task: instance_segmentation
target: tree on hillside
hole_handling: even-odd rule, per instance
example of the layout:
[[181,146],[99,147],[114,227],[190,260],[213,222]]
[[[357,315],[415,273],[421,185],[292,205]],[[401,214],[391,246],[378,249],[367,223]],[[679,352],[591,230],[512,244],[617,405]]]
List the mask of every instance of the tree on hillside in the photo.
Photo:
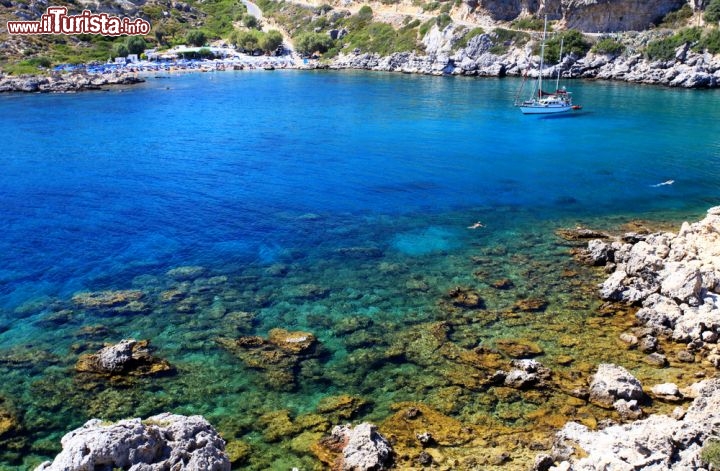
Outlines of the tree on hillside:
[[126,42],[126,46],[130,54],[138,54],[136,55],[142,54],[147,47],[145,40],[140,36],[130,36]]
[[252,52],[260,47],[259,45],[262,33],[253,29],[252,31],[239,31],[231,36],[231,41],[237,49],[247,52]]
[[242,18],[242,24],[246,27],[252,29],[259,29],[259,23],[256,17],[252,15],[248,14],[244,14]]
[[332,41],[328,35],[319,33],[307,32],[300,35],[295,38],[295,47],[301,54],[308,55],[318,52],[322,53],[327,51],[332,45]]
[[129,53],[128,49],[126,45],[122,43],[118,43],[120,44],[116,44],[114,48],[116,57],[127,57]]
[[275,30],[270,30],[264,35],[260,38],[259,47],[266,52],[271,53],[277,50],[279,46],[283,45],[283,39],[282,35],[279,31]]
[[200,30],[193,30],[188,33],[186,37],[186,41],[191,45],[197,47],[201,47],[206,44],[207,38],[204,32]]

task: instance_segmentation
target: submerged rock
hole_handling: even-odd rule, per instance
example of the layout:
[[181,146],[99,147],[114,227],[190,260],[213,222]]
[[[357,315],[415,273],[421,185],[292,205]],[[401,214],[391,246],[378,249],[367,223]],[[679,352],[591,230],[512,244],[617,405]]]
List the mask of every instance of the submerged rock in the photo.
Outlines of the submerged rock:
[[117,344],[104,347],[95,354],[81,355],[75,367],[76,371],[83,373],[92,373],[113,376],[131,375],[136,376],[145,376],[170,372],[174,369],[166,360],[154,357],[150,352],[148,340],[124,339]]
[[448,296],[451,300],[454,306],[467,309],[484,309],[485,305],[484,301],[478,292],[466,287],[457,286],[448,291]]
[[106,310],[110,310],[118,312],[142,312],[147,310],[147,305],[140,300],[144,297],[144,292],[137,290],[118,290],[116,291],[105,291],[77,293],[72,297],[72,301],[80,307],[85,309]]
[[318,343],[316,337],[310,333],[298,331],[293,332],[278,328],[270,330],[267,340],[257,336],[244,336],[236,339],[226,338],[217,338],[216,342],[239,358],[249,367],[263,371],[266,384],[274,389],[283,390],[291,390],[295,387],[299,368],[302,362],[318,356],[317,347]]
[[193,280],[202,276],[208,271],[205,267],[197,266],[182,266],[169,270],[166,274],[167,276],[174,279],[178,281],[188,281]]
[[37,467],[34,471],[91,471],[99,469],[126,469],[150,471],[177,470],[230,471],[230,460],[224,451],[225,442],[207,421],[201,416],[186,416],[164,413],[142,420],[138,418],[125,420],[112,424],[106,424],[97,419],[92,419],[80,428],[66,434],[61,440],[63,449],[52,462],[48,461]]

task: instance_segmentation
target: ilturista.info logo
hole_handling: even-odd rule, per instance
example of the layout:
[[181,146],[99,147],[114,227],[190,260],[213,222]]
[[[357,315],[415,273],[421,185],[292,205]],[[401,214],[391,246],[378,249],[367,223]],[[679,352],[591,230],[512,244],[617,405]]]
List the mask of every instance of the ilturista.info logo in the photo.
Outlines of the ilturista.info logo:
[[145,35],[149,33],[151,26],[149,22],[143,19],[111,16],[106,13],[94,14],[88,9],[77,15],[67,15],[67,7],[48,7],[46,13],[42,15],[40,21],[7,21],[7,29],[9,34],[20,35],[59,34],[97,34],[107,36],[134,35]]

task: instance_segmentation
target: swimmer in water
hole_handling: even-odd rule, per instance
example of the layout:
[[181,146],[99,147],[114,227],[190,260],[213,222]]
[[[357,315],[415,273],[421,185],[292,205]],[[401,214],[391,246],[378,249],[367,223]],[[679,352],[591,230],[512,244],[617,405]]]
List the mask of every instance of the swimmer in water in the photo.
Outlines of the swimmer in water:
[[468,226],[468,229],[475,229],[484,227],[484,224],[479,221],[477,222],[476,222],[470,226]]

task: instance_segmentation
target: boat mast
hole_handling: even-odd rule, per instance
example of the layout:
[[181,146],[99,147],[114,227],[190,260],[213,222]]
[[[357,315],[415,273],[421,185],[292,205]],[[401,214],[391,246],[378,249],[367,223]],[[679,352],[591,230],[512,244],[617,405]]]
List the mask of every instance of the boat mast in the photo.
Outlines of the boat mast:
[[540,56],[541,56],[539,76],[538,85],[539,90],[538,91],[538,95],[541,99],[543,94],[542,87],[542,83],[544,63],[544,54],[546,37],[547,25],[547,15],[545,15],[543,35],[543,38],[541,46],[541,52]]
[[556,91],[559,90],[559,81],[561,73],[561,65],[562,61],[563,53],[564,38],[561,37],[560,52],[559,58],[558,69],[556,84]]

